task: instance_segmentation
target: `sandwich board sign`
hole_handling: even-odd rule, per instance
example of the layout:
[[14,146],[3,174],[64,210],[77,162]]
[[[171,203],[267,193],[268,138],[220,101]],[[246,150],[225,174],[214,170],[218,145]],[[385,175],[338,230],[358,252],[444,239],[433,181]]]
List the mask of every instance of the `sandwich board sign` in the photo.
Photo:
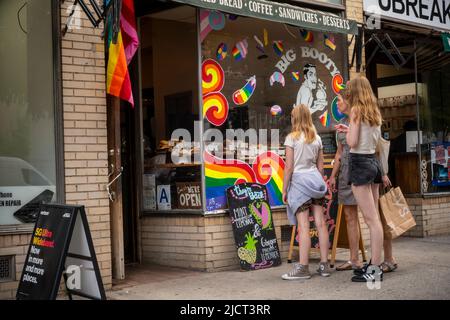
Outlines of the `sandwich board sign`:
[[90,299],[105,300],[106,298],[85,211],[84,206],[78,206],[51,204],[41,204],[23,269],[16,296],[17,300],[56,300],[62,277],[63,275],[69,299],[74,295]]
[[240,262],[240,266],[242,270],[255,270],[281,265],[281,259],[274,227],[271,209],[268,200],[268,194],[265,186],[257,183],[241,183],[228,188],[226,192],[233,232],[235,240],[237,252]]

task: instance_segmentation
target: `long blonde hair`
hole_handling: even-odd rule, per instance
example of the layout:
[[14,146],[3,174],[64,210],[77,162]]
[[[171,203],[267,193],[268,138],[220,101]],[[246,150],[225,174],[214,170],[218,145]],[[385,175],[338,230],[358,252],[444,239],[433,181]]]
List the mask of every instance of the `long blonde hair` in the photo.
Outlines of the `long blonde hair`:
[[382,117],[378,106],[377,99],[374,94],[372,90],[371,86],[367,78],[363,76],[358,76],[348,82],[345,91],[345,98],[351,107],[355,112],[357,120],[367,123],[371,126],[380,126],[382,123]]
[[308,107],[303,104],[301,104],[294,107],[291,113],[292,121],[292,127],[291,136],[295,139],[297,139],[303,134],[306,143],[309,144],[315,141],[317,132],[312,120],[311,114]]

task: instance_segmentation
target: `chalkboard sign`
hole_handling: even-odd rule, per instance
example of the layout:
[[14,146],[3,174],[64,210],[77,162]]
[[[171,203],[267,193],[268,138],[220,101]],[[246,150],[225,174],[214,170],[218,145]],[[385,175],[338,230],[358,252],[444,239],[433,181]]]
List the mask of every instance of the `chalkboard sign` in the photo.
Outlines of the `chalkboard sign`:
[[330,154],[334,155],[337,151],[336,132],[331,132],[333,133],[321,133],[319,134],[321,138],[323,147],[323,153],[326,154]]
[[17,300],[55,300],[58,293],[61,279],[64,273],[66,287],[70,300],[73,294],[92,299],[106,299],[86,216],[84,206],[74,206],[51,204],[40,204],[39,214],[37,219],[24,265],[16,296]]
[[253,270],[272,267],[281,264],[281,260],[274,227],[271,209],[269,204],[267,191],[264,185],[253,183],[244,183],[229,187],[226,191],[231,221],[241,269],[246,270]]

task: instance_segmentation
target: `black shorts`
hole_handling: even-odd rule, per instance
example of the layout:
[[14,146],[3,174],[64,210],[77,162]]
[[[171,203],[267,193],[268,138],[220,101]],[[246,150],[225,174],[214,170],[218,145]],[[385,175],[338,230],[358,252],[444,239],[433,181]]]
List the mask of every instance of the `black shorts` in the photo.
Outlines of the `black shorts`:
[[350,153],[349,162],[349,177],[348,184],[351,184],[357,186],[369,184],[377,184],[382,182],[381,167],[379,162],[375,155],[376,154],[362,154]]

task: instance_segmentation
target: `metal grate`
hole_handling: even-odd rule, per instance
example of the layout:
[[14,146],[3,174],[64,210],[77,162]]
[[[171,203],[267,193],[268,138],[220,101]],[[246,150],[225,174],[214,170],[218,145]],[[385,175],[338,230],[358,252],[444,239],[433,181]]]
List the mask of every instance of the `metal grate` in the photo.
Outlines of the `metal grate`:
[[14,256],[0,256],[0,282],[9,281],[13,281],[14,279],[13,260]]

